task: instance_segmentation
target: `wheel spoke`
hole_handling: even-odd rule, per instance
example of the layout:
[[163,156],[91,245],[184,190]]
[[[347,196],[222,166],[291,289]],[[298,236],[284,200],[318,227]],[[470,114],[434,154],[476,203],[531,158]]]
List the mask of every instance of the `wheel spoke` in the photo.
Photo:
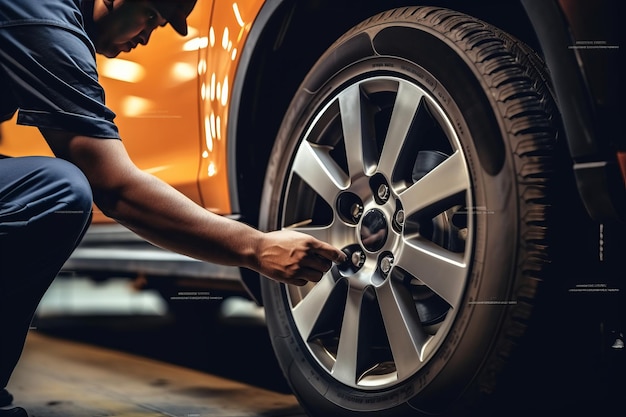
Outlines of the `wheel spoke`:
[[399,196],[405,211],[409,215],[448,199],[449,198],[466,190],[470,187],[469,181],[463,157],[460,152],[456,152],[440,164],[421,179],[402,192]]
[[311,290],[293,309],[293,318],[304,339],[307,340],[323,309],[334,287],[335,283],[327,273]]
[[350,178],[356,178],[373,170],[376,151],[375,138],[374,133],[364,121],[369,118],[362,116],[366,110],[367,104],[363,98],[358,83],[345,90],[339,97],[339,101],[345,146],[346,150],[348,170]]
[[392,173],[397,162],[406,138],[410,130],[424,94],[416,87],[407,83],[400,83],[399,86],[387,134],[378,165],[378,171],[385,173]]
[[423,360],[423,349],[427,340],[427,336],[423,330],[412,296],[402,285],[398,285],[390,279],[377,289],[377,295],[383,319],[399,378],[406,376],[415,370],[417,364]]
[[337,165],[328,154],[327,149],[322,147],[317,147],[304,140],[299,148],[294,161],[293,168],[293,172],[297,174],[318,194],[330,205],[334,206],[334,200],[338,193],[348,185],[348,179],[343,171]]
[[397,266],[405,270],[425,284],[429,288],[445,300],[452,308],[456,307],[460,296],[464,288],[467,272],[467,266],[463,259],[463,254],[454,253],[446,250],[426,240],[419,240],[417,245],[415,241],[405,242],[401,255],[396,260]]
[[351,287],[348,291],[348,295],[343,317],[336,362],[332,370],[332,374],[339,380],[349,384],[355,384],[357,377],[357,363],[359,344],[359,320],[363,294],[360,289]]

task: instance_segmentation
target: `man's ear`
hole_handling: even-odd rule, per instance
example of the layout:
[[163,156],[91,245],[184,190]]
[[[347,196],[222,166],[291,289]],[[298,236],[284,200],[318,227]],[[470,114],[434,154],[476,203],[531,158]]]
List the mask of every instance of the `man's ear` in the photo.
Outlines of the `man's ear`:
[[106,16],[110,14],[116,9],[117,9],[125,3],[125,0],[94,0],[94,15],[93,17],[96,22],[100,20]]
[[102,0],[105,6],[109,12],[112,12],[114,8],[114,0]]

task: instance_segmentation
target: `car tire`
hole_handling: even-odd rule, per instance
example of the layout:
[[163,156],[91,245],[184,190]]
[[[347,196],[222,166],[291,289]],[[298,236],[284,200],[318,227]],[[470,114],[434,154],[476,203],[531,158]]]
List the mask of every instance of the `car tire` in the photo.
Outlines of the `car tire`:
[[480,405],[483,398],[497,390],[501,374],[515,357],[515,348],[524,338],[550,262],[551,202],[559,120],[540,58],[529,48],[498,29],[475,18],[450,10],[427,7],[394,9],[375,16],[354,27],[330,47],[309,72],[297,92],[281,125],[268,167],[263,191],[260,224],[265,231],[286,228],[308,233],[348,252],[350,263],[335,266],[317,283],[298,288],[263,279],[262,289],[268,327],[277,358],[294,393],[310,416],[402,416],[443,414]]

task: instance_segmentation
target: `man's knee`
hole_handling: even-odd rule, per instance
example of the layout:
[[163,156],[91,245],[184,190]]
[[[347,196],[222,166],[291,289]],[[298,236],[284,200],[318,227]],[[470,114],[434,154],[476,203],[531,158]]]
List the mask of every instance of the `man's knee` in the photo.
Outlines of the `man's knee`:
[[93,200],[92,192],[88,181],[80,169],[71,163],[61,159],[52,158],[46,163],[42,165],[43,174],[48,183],[49,190],[52,194],[57,196],[60,203],[66,205],[68,212],[81,213],[88,215],[91,211]]
[[0,212],[0,223],[5,227],[17,226],[36,223],[44,219],[61,215],[68,215],[67,220],[79,224],[87,222],[90,217],[92,205],[92,193],[88,182],[83,173],[74,165],[62,159],[46,157],[7,158],[0,162],[4,178],[0,182],[0,201],[5,204],[6,210]]

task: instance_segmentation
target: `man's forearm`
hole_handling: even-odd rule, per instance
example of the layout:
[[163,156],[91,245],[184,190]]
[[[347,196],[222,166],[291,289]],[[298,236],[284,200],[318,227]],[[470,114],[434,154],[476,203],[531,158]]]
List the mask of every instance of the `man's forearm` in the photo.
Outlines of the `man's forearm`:
[[138,177],[126,185],[113,196],[95,191],[96,203],[106,214],[155,245],[202,260],[224,264],[254,267],[254,259],[255,249],[264,235],[256,229],[213,213],[203,208],[173,188],[151,175],[139,171],[133,174]]

